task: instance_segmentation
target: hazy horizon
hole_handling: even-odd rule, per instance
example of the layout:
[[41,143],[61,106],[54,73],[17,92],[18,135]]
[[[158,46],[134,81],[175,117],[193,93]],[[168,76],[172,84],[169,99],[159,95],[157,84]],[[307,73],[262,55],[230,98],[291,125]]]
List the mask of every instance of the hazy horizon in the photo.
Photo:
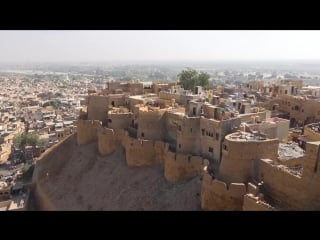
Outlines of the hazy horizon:
[[70,30],[34,30],[30,31],[0,31],[0,63],[4,64],[19,63],[82,63],[99,62],[134,63],[197,62],[258,62],[320,62],[320,31],[265,31],[213,30],[198,30],[194,31],[176,30],[149,30],[145,31],[123,30],[80,31]]

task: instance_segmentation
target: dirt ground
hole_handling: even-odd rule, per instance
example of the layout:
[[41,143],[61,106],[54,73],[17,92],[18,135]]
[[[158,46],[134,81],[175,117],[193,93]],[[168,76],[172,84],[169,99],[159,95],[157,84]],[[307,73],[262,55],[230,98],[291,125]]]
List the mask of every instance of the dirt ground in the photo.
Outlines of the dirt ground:
[[[146,167],[129,168],[126,164],[124,150],[121,146],[112,155],[105,157],[99,156],[96,143],[89,144],[84,146],[78,146],[73,138],[72,146],[55,154],[55,156],[48,161],[44,161],[39,171],[39,178],[38,182],[52,202],[57,210],[200,210],[200,198],[201,184],[200,177],[196,177],[188,181],[176,184],[172,184],[167,182],[164,177],[163,168],[161,165]],[[64,152],[69,150],[68,154]],[[66,155],[72,156],[67,158]]]

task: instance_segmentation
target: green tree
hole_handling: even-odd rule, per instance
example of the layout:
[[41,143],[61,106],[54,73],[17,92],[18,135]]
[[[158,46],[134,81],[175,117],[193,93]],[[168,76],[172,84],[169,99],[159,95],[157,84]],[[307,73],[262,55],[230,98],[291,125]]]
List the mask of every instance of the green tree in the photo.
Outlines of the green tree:
[[31,146],[34,148],[37,146],[41,148],[45,148],[48,143],[48,140],[46,139],[40,138],[40,136],[38,134],[34,133],[25,133],[25,132],[21,134],[17,134],[13,139],[13,142],[14,146],[23,150],[24,150],[27,145]]
[[208,73],[204,72],[200,72],[200,74],[198,76],[198,83],[199,85],[207,88],[209,86],[209,82],[210,76]]
[[41,148],[45,148],[46,147],[48,143],[48,139],[42,138],[41,137],[37,143],[37,146]]
[[32,133],[33,134],[28,134],[27,137],[27,141],[28,145],[30,145],[34,148],[36,147],[38,142],[39,142],[40,139],[38,134]]
[[195,87],[196,86],[201,85],[199,86],[208,87],[209,85],[209,80],[210,76],[208,73],[204,72],[200,72],[200,73],[193,69],[189,68],[187,70],[183,70],[182,72],[178,74],[179,81],[182,87],[187,90],[191,90],[193,91]]
[[18,134],[14,136],[13,141],[14,146],[18,148],[24,148],[27,143],[27,133],[23,132],[25,133]]
[[52,101],[49,101],[43,104],[43,107],[51,106],[55,109],[59,108],[61,104],[59,101],[55,100],[50,100]]

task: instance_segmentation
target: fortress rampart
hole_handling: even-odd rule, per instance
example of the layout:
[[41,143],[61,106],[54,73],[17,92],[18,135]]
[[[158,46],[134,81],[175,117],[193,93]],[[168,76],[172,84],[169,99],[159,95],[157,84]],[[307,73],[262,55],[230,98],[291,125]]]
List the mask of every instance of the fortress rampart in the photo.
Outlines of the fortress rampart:
[[202,209],[207,210],[223,210],[238,211],[242,210],[243,202],[243,197],[246,193],[246,187],[244,183],[232,183],[228,186],[225,182],[214,179],[206,172],[203,177],[202,187],[201,192],[201,205]]
[[[51,201],[47,194],[42,187],[42,183],[47,181],[49,177],[50,178],[57,176],[63,167],[67,160],[71,158],[72,151],[76,136],[76,134],[72,134],[64,139],[56,145],[49,149],[44,153],[41,156],[37,161],[32,180],[35,184],[34,195],[35,193],[36,202],[40,209],[45,210],[56,210],[55,206]],[[60,158],[63,156],[63,159]]]
[[208,165],[206,162],[202,157],[198,156],[192,156],[187,154],[175,153],[171,152],[167,150],[165,153],[164,158],[164,174],[167,181],[172,182],[176,182],[184,180],[189,179],[198,175],[201,175],[205,166]]
[[78,144],[82,145],[83,144],[87,144],[92,142],[97,141],[98,129],[100,129],[101,125],[101,122],[98,120],[83,120],[79,119],[76,123],[77,129],[77,140]]
[[220,179],[228,183],[235,182],[246,182],[250,181],[251,176],[253,172],[254,159],[266,158],[275,159],[277,158],[278,145],[279,141],[278,139],[267,139],[260,136],[255,136],[249,133],[239,132],[241,133],[234,133],[227,136],[224,141],[222,149],[222,158],[219,171],[219,179]]

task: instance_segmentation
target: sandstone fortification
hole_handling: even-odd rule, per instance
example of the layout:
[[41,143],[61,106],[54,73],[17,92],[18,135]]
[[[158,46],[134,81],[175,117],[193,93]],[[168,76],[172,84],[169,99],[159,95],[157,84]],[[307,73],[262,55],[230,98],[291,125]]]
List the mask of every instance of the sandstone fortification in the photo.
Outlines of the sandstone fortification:
[[[296,159],[290,159],[282,164],[278,158],[279,138],[286,134],[278,129],[270,127],[268,134],[252,130],[247,126],[241,127],[241,122],[256,119],[256,123],[270,118],[270,111],[262,111],[250,112],[250,104],[244,103],[244,113],[236,116],[226,114],[221,107],[202,102],[198,95],[180,94],[168,86],[157,85],[160,101],[153,95],[138,95],[144,92],[142,83],[122,84],[118,82],[110,82],[105,96],[93,95],[88,96],[88,108],[86,113],[81,114],[77,123],[77,133],[67,137],[60,143],[41,157],[35,171],[36,195],[40,208],[49,210],[62,209],[66,207],[75,208],[71,202],[75,200],[77,208],[91,210],[109,203],[116,204],[107,209],[119,209],[123,206],[146,210],[155,209],[160,205],[164,209],[179,205],[175,199],[185,202],[192,201],[192,209],[215,210],[251,210],[266,211],[283,209],[288,210],[320,210],[319,174],[320,142],[308,142],[304,156]],[[170,197],[169,203],[165,197],[161,204],[156,198],[160,196],[165,196],[168,191],[180,196]],[[60,182],[60,178],[74,185],[65,184],[64,189],[58,189],[54,182]],[[318,140],[317,135],[308,128],[305,132],[314,140]],[[189,198],[187,185],[191,187],[193,195]],[[184,192],[174,192],[175,186],[179,186]],[[129,195],[135,202],[131,205],[127,203]],[[133,192],[139,192],[144,204]],[[160,91],[161,87],[168,88],[166,92]],[[160,184],[162,188],[150,191]],[[65,197],[70,203],[63,205]],[[157,178],[146,173],[155,174]],[[176,103],[184,105],[179,107]]]

